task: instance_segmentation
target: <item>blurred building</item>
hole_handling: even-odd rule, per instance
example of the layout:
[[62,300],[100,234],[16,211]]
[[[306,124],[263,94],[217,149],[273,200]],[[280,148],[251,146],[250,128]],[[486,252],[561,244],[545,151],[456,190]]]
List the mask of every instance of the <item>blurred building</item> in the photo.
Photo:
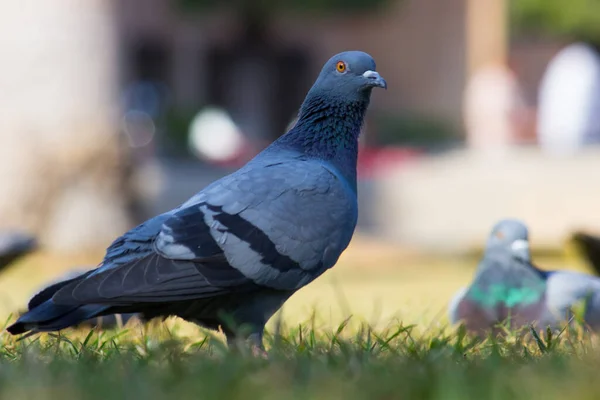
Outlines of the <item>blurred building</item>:
[[125,81],[149,79],[167,82],[175,105],[184,108],[193,108],[203,104],[215,104],[225,106],[233,112],[236,120],[247,128],[249,135],[267,135],[273,137],[281,133],[294,114],[306,91],[324,61],[333,54],[347,49],[361,49],[372,54],[378,63],[378,68],[388,81],[390,89],[386,95],[374,97],[373,112],[413,113],[445,121],[458,127],[461,122],[461,98],[469,73],[480,64],[504,59],[506,42],[504,0],[391,0],[371,11],[349,14],[341,12],[314,15],[295,12],[279,12],[263,26],[247,25],[237,12],[222,7],[190,13],[170,0],[130,0],[118,3],[121,32],[123,77]]
[[265,26],[254,26],[235,10],[221,6],[194,11],[181,6],[181,2],[166,0],[130,0],[117,2],[124,83],[139,80],[154,80],[166,83],[171,90],[171,100],[175,106],[184,109],[194,109],[203,104],[216,104],[229,109],[238,123],[244,126],[250,136],[265,136],[270,139],[280,134],[297,111],[297,107],[322,64],[331,54],[348,49],[362,49],[372,54],[378,62],[378,68],[388,81],[390,89],[386,95],[374,98],[373,113],[398,113],[418,115],[447,123],[462,132],[462,96],[470,74],[489,63],[510,63],[524,89],[526,98],[535,103],[536,91],[546,63],[559,48],[559,44],[546,41],[517,41],[508,46],[507,0],[389,0],[372,10],[352,13],[336,12],[314,14],[279,11],[266,20]]
[[[285,131],[324,61],[337,52],[356,48],[373,54],[390,90],[374,97],[366,126],[367,138],[376,136],[376,143],[397,144],[377,136],[384,130],[394,137],[406,137],[406,124],[382,128],[384,119],[419,118],[421,122],[438,121],[437,125],[424,125],[430,134],[448,126],[457,141],[463,138],[463,97],[470,78],[490,65],[508,66],[522,89],[525,107],[535,107],[537,89],[548,62],[563,44],[545,40],[508,40],[507,0],[374,0],[360,11],[349,12],[344,3],[337,10],[307,12],[283,8],[256,10],[254,4],[287,4],[293,2],[193,0],[52,0],[42,5],[33,0],[0,4],[0,39],[3,71],[0,75],[0,189],[9,195],[0,196],[0,219],[5,226],[27,227],[58,247],[71,242],[75,248],[105,244],[137,220],[139,197],[150,197],[130,182],[134,163],[149,159],[176,135],[187,135],[192,116],[209,104],[225,109],[245,135],[263,145]],[[149,214],[177,205],[203,185],[225,173],[193,163],[186,164],[162,160],[165,177],[164,197]],[[123,129],[129,136],[129,147],[118,136]],[[184,115],[165,123],[167,112]],[[140,188],[147,189],[150,179],[142,178]],[[394,196],[389,195],[390,207],[398,209]],[[203,3],[203,8],[188,7],[189,3]],[[425,219],[413,223],[430,226]],[[178,140],[187,145],[187,136]],[[400,186],[397,179],[390,186]]]

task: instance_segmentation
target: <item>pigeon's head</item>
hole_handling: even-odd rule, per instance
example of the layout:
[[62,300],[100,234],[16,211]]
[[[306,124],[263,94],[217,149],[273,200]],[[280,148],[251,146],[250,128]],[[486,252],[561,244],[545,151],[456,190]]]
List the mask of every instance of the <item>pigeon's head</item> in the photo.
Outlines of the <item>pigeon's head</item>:
[[311,90],[311,94],[328,95],[346,99],[352,101],[369,100],[371,90],[375,87],[387,89],[387,83],[376,71],[376,65],[374,60],[369,54],[359,51],[348,51],[337,54],[327,61]]
[[487,250],[501,249],[506,251],[507,250],[514,256],[524,260],[530,260],[528,230],[525,224],[519,220],[511,219],[505,219],[498,222],[493,228],[487,242]]

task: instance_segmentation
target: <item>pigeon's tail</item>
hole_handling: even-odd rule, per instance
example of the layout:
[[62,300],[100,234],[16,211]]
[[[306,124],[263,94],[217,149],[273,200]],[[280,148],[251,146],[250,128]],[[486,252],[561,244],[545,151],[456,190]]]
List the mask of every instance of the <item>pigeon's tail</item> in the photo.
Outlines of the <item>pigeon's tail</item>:
[[15,335],[30,331],[34,332],[55,331],[60,330],[97,316],[107,309],[109,306],[99,305],[63,305],[55,304],[52,300],[52,296],[63,287],[74,281],[82,279],[90,273],[88,272],[72,279],[56,283],[44,289],[33,297],[28,304],[28,312],[21,316],[16,323],[7,328],[8,333]]
[[19,318],[17,322],[7,328],[8,332],[14,335],[21,334],[30,331],[34,333],[40,332],[57,331],[80,323],[84,321],[97,316],[107,309],[109,306],[97,305],[86,305],[80,306],[62,305],[58,305],[53,302],[49,300],[30,310]]

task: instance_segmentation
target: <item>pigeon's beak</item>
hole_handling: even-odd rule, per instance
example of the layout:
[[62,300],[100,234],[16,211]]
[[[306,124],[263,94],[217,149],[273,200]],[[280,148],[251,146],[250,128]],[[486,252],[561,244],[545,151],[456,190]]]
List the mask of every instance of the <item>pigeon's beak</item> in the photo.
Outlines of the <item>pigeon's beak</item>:
[[363,77],[367,79],[366,85],[369,87],[380,87],[386,89],[387,89],[387,84],[385,80],[380,76],[378,72],[370,70],[368,70],[363,73]]
[[515,240],[511,245],[512,250],[515,251],[520,251],[527,250],[529,249],[529,245],[528,241],[524,240]]
[[530,259],[530,255],[529,244],[527,240],[516,240],[511,244],[511,248],[512,252],[524,260],[528,260]]

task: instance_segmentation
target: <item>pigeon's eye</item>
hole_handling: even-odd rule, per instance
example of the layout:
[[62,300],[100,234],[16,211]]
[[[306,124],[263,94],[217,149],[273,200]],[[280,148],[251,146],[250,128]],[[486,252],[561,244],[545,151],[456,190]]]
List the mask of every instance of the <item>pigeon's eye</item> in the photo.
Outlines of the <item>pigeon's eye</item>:
[[338,61],[336,67],[337,72],[342,73],[346,72],[347,67],[345,62],[342,61]]
[[504,235],[502,231],[497,231],[495,234],[495,236],[499,239],[503,239],[504,237]]

